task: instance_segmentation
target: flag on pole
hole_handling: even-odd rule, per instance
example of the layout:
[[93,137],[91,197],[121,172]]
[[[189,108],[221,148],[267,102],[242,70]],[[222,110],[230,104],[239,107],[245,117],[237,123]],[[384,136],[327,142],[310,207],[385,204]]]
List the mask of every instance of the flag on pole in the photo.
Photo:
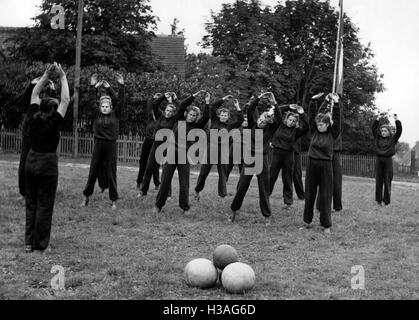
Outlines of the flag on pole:
[[339,12],[338,31],[337,40],[336,53],[335,64],[334,75],[333,88],[332,92],[342,95],[343,91],[343,34],[343,0],[339,0]]

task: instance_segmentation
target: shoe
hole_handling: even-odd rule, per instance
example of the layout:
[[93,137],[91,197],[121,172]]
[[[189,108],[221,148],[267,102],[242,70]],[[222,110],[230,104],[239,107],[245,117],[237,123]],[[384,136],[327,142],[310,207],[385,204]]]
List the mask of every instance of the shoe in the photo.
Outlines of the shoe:
[[232,211],[232,213],[230,217],[229,216],[229,221],[232,223],[234,223],[236,218],[238,214],[238,212],[236,211]]
[[116,210],[117,209],[116,202],[117,201],[112,201],[112,210]]
[[161,213],[162,209],[163,208],[157,208],[159,207],[155,206],[153,208],[153,213],[156,214]]
[[330,228],[324,228],[323,230],[324,234],[331,234],[331,232]]
[[339,212],[342,211],[342,208],[338,208],[340,209],[335,209],[334,208],[335,212]]
[[141,191],[140,192],[136,197],[137,198],[143,198],[147,196],[147,194]]
[[264,218],[265,224],[265,226],[270,226],[271,224],[271,218],[270,217],[266,217]]
[[167,199],[167,201],[170,201],[172,198],[172,196],[168,196]]
[[87,207],[89,203],[89,197],[85,197],[82,202],[80,206],[81,207]]
[[16,200],[20,202],[21,201],[25,200],[25,197],[21,195],[16,199]]
[[300,229],[300,230],[307,229],[312,229],[314,227],[313,223],[308,223],[304,222],[304,224]]
[[184,216],[188,216],[187,217],[194,215],[193,214],[190,210],[183,210],[183,211]]
[[292,205],[290,204],[286,204],[284,207],[285,210],[290,210],[292,207]]
[[377,201],[377,206],[379,207],[383,207],[383,206],[382,202]]
[[201,200],[200,199],[200,195],[199,192],[195,192],[194,200],[195,199],[197,201]]
[[26,245],[25,247],[25,251],[26,253],[30,253],[34,251],[32,247],[32,245]]

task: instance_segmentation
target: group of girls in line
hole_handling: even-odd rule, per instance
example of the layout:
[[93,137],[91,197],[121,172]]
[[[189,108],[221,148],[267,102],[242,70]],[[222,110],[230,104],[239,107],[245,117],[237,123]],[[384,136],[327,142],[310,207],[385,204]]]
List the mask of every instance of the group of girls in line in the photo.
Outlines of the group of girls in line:
[[[180,121],[186,125],[186,135],[194,128],[223,129],[230,130],[238,128],[241,133],[244,128],[250,129],[250,141],[241,140],[242,149],[247,148],[253,156],[257,152],[262,153],[262,169],[257,175],[260,208],[266,225],[270,225],[272,212],[270,198],[280,171],[282,171],[283,197],[286,209],[293,204],[293,181],[298,198],[305,200],[303,220],[305,228],[311,228],[315,204],[320,212],[320,224],[326,233],[330,233],[332,198],[335,211],[342,211],[342,174],[340,162],[340,154],[342,150],[341,132],[342,114],[340,98],[337,94],[328,94],[321,104],[322,93],[313,97],[309,105],[307,115],[303,107],[293,104],[279,106],[272,92],[266,92],[250,100],[242,110],[237,99],[229,95],[212,103],[210,94],[202,90],[179,101],[175,93],[156,94],[148,107],[148,120],[145,139],[142,149],[137,184],[140,190],[139,197],[146,197],[152,177],[158,191],[153,210],[156,214],[161,211],[171,193],[171,184],[174,172],[178,170],[179,188],[179,205],[187,216],[190,212],[189,196],[190,162],[179,161],[178,154],[186,154],[192,143],[183,139],[178,140]],[[48,67],[43,76],[32,81],[23,97],[23,103],[27,109],[24,117],[23,130],[24,140],[19,168],[19,190],[26,202],[26,224],[25,239],[26,251],[45,250],[48,246],[58,178],[58,161],[56,151],[60,137],[59,127],[65,115],[70,99],[66,75],[60,65],[54,63]],[[82,206],[88,206],[96,181],[103,190],[108,188],[112,209],[116,209],[116,203],[119,198],[117,186],[117,140],[119,132],[119,117],[123,109],[125,89],[123,76],[117,73],[118,95],[105,79],[99,81],[97,75],[92,76],[90,84],[90,100],[93,104],[94,124],[94,147]],[[403,128],[396,117],[396,133],[379,116],[372,126],[376,149],[376,200],[378,205],[389,205],[391,196],[392,158]],[[234,222],[244,200],[253,176],[245,169],[254,166],[241,161],[233,162],[232,151],[234,140],[230,144],[230,157],[227,166],[221,150],[221,143],[211,147],[212,141],[208,141],[207,152],[212,147],[218,148],[218,196],[223,197],[227,196],[226,182],[235,163],[239,165],[240,175],[231,205],[230,221]],[[155,140],[159,129],[171,129],[174,135],[175,162],[159,163],[156,159],[156,150],[164,141]],[[301,179],[300,139],[310,133],[310,140],[304,190]],[[199,200],[212,165],[209,152],[206,153],[207,163],[201,165],[194,197]],[[61,80],[61,100],[56,99],[55,84],[49,79],[55,71]],[[234,122],[229,109],[222,105],[230,100],[237,111]],[[255,133],[258,128],[263,133],[263,145],[256,145]],[[194,103],[199,95],[205,95],[205,105],[202,110]],[[159,181],[159,165],[163,166],[161,181]]]

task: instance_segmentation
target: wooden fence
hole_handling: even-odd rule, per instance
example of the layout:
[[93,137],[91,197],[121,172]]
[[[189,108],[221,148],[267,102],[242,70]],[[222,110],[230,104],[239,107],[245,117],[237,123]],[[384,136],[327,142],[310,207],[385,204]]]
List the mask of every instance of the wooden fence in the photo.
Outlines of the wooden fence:
[[[341,155],[343,173],[347,175],[366,176],[373,177],[375,168],[375,156],[347,155]],[[138,165],[142,144],[144,140],[144,136],[138,136],[120,135],[118,141],[118,162],[128,164]],[[21,131],[14,129],[0,130],[0,148],[5,152],[16,153],[20,153],[22,136]],[[80,133],[78,144],[78,158],[90,159],[92,154],[94,141],[92,133]],[[60,156],[67,157],[72,157],[74,148],[74,141],[72,132],[61,132],[61,137],[58,150]],[[394,174],[407,175],[418,174],[412,171],[410,166],[402,165],[394,162]],[[303,153],[302,158],[303,168],[305,168],[307,163],[307,154]]]

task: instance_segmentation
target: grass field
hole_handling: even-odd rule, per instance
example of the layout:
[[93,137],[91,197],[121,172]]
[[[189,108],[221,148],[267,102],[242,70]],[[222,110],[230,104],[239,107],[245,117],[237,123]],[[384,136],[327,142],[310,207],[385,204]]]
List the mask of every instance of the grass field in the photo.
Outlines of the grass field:
[[[210,176],[199,203],[193,200],[192,193],[197,177],[196,173],[191,175],[191,200],[193,216],[184,217],[178,206],[178,188],[176,175],[173,184],[173,197],[160,215],[152,214],[152,207],[156,194],[153,190],[145,200],[136,199],[135,181],[137,168],[118,168],[119,193],[122,197],[117,210],[112,212],[107,194],[94,193],[88,208],[80,209],[81,195],[88,173],[86,166],[70,166],[60,162],[60,175],[53,222],[50,252],[24,254],[24,203],[17,201],[17,164],[8,157],[0,156],[0,199],[0,299],[263,299],[419,299],[419,184],[400,182],[393,183],[392,204],[387,208],[377,208],[373,199],[374,183],[371,179],[344,177],[344,211],[333,214],[332,235],[324,235],[318,225],[318,214],[315,215],[316,228],[309,230],[300,230],[304,202],[298,200],[290,211],[283,210],[281,181],[277,183],[272,200],[273,218],[271,226],[265,226],[259,209],[256,178],[253,181],[236,224],[227,223],[226,217],[232,198],[220,199],[216,196],[217,176]],[[183,268],[192,259],[201,257],[211,259],[214,247],[225,243],[234,246],[239,253],[241,261],[252,266],[256,274],[256,284],[253,290],[244,295],[230,295],[221,287],[205,290],[188,288],[183,279]],[[64,266],[66,279],[64,292],[51,290],[51,268],[55,265]],[[351,290],[351,267],[361,264],[365,271],[365,290]],[[229,184],[229,190],[233,191],[238,178],[235,174]]]

